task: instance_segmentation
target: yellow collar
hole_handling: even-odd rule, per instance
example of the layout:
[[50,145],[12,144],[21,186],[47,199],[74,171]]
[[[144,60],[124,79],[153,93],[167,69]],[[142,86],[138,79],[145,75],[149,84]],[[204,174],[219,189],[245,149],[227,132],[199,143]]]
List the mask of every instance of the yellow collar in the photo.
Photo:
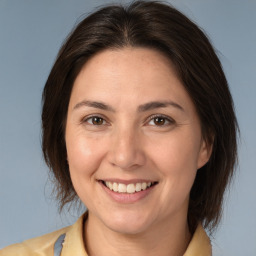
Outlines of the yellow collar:
[[[81,216],[78,220],[74,225],[70,227],[69,231],[66,234],[65,242],[63,243],[63,247],[62,254],[60,254],[64,256],[75,255],[88,256],[85,249],[83,239],[83,231],[84,221],[87,217],[87,213],[84,214],[86,215]],[[211,245],[210,240],[206,233],[201,224],[199,224],[184,255],[185,256],[210,256],[212,255],[211,250]]]
[[[87,218],[87,213],[86,213],[80,217],[74,225],[67,227],[45,235],[27,240],[21,243],[8,246],[0,251],[0,255],[10,256],[14,255],[27,256],[40,255],[44,256],[53,255],[54,249],[54,246],[59,249],[55,250],[55,255],[59,255],[61,250],[61,256],[79,255],[80,256],[88,256],[85,249],[83,238],[83,232],[84,222]],[[185,253],[184,256],[211,256],[211,244],[209,239],[201,224],[197,228]],[[65,234],[65,238],[63,244],[61,244],[62,240],[63,234]],[[60,241],[60,243],[57,242],[57,246],[55,246],[56,241]]]

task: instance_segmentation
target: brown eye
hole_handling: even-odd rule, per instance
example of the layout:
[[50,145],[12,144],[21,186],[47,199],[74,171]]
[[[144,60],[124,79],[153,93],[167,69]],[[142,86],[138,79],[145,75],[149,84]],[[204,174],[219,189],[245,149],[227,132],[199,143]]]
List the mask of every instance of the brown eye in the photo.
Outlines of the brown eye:
[[167,116],[159,115],[155,115],[151,116],[149,121],[148,124],[148,125],[152,126],[165,127],[173,124],[176,122],[173,119]]
[[92,125],[98,126],[106,124],[106,121],[101,117],[97,116],[94,116],[90,117],[84,121]]
[[164,125],[166,121],[166,118],[161,117],[157,117],[153,119],[155,125],[160,126]]
[[102,125],[103,123],[103,118],[97,117],[93,117],[92,120],[92,124],[97,125]]

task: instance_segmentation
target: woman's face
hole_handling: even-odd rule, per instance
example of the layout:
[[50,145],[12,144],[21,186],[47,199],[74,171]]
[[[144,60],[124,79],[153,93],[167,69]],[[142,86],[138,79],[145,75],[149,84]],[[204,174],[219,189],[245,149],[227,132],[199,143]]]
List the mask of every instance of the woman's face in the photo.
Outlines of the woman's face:
[[76,79],[71,95],[68,111],[66,127],[66,145],[71,178],[77,194],[89,210],[89,214],[106,227],[121,233],[134,234],[146,231],[169,220],[174,222],[186,219],[190,190],[193,184],[197,170],[207,162],[209,157],[209,152],[202,138],[199,119],[194,106],[168,59],[158,52],[153,50],[142,48],[125,48],[118,50],[106,50],[96,55],[87,62]]

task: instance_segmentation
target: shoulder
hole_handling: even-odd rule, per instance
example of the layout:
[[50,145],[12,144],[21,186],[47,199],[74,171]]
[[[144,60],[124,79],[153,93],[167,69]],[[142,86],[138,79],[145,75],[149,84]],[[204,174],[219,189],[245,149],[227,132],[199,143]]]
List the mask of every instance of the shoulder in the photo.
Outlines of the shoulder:
[[45,235],[27,240],[26,240],[21,243],[14,244],[6,247],[1,250],[0,251],[0,256],[20,256],[27,255],[25,256],[36,255],[53,255],[54,248],[54,244],[60,235],[67,232],[70,228],[71,227],[68,227],[61,229]]
[[186,251],[184,255],[185,256],[201,256],[199,255],[206,256],[212,256],[212,251],[211,242],[207,234],[202,225],[203,224],[198,224],[198,225],[194,233]]
[[[83,255],[87,256],[84,246],[83,239],[83,226],[84,222],[87,218],[87,211],[72,225],[42,236],[27,240],[21,243],[14,244],[6,247],[0,250],[0,256],[38,256],[45,256],[54,255],[54,249],[58,250],[61,248],[63,255],[72,255],[74,251],[76,254],[74,255]],[[65,235],[65,241],[59,240],[64,233]],[[58,241],[62,241],[59,246]],[[57,243],[55,247],[56,241]]]

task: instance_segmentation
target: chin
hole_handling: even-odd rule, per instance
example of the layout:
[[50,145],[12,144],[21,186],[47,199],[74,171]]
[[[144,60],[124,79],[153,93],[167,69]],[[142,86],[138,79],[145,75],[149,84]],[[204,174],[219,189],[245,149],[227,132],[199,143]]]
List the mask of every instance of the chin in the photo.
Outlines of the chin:
[[146,231],[148,229],[145,227],[146,226],[139,223],[134,223],[132,224],[127,222],[125,223],[110,223],[108,227],[109,228],[113,231],[120,234],[129,235],[134,235],[142,233]]
[[103,220],[105,225],[106,226],[113,231],[123,234],[128,235],[134,235],[145,232],[151,225],[150,224],[152,221],[144,214],[134,214],[127,212],[124,214],[118,214],[116,213],[112,215],[108,218]]

